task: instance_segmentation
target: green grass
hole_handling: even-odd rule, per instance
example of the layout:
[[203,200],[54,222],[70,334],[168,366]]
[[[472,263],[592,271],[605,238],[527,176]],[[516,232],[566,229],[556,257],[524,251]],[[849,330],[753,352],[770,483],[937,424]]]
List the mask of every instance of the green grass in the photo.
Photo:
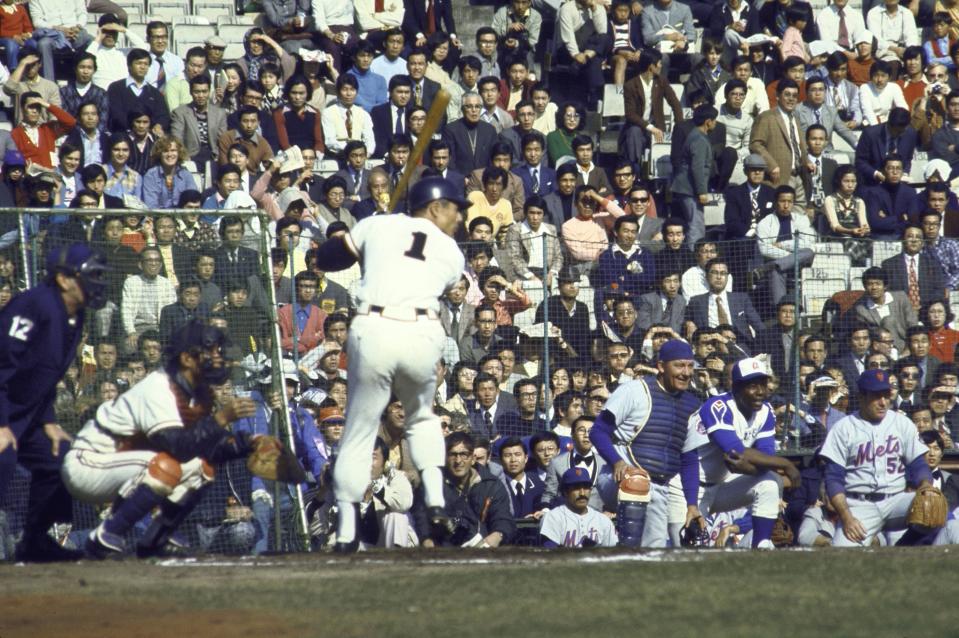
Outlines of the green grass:
[[[247,564],[168,566],[138,562],[15,567],[0,566],[0,591],[6,597],[70,592],[142,617],[145,609],[261,611],[279,619],[272,638],[280,636],[690,636],[950,636],[959,633],[951,603],[959,585],[957,554],[944,548],[906,550],[790,552],[722,552],[653,554],[661,560],[625,560],[622,552],[599,552],[588,554],[511,552],[501,560],[494,553],[374,554],[348,561],[313,555],[269,558]],[[456,562],[463,557],[492,560],[487,565]],[[4,626],[6,612],[0,615],[0,636],[17,635]],[[33,636],[45,635],[42,618]],[[581,562],[585,555],[601,562]]]

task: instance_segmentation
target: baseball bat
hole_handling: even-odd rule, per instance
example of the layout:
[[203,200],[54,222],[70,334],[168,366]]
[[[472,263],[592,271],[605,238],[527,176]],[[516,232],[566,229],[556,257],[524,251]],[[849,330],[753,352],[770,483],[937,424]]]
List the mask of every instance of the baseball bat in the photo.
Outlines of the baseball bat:
[[406,166],[396,187],[391,195],[388,211],[393,211],[398,203],[401,193],[405,192],[409,181],[415,168],[419,163],[421,158],[433,136],[443,119],[451,96],[445,89],[440,89],[436,95],[427,116],[425,125],[420,134],[408,160]]

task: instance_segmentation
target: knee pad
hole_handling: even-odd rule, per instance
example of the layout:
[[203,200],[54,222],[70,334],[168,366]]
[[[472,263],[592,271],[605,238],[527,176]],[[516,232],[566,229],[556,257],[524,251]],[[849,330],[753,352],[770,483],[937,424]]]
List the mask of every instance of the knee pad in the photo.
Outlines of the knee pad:
[[625,500],[621,500],[617,508],[616,527],[620,545],[627,547],[639,547],[641,542],[645,525],[648,503]]
[[156,493],[167,496],[180,482],[182,477],[182,468],[179,462],[169,454],[162,452],[155,455],[149,463],[143,481],[146,485]]

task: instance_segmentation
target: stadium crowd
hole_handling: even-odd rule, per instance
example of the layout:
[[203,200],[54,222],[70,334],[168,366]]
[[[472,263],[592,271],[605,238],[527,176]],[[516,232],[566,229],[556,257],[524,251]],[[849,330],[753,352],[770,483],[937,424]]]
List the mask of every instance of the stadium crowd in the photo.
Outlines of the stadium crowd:
[[[360,268],[324,274],[313,259],[318,243],[372,215],[403,212],[401,177],[431,113],[441,119],[412,178],[441,174],[470,200],[459,236],[469,267],[441,304],[440,319],[448,337],[435,403],[447,436],[447,503],[464,525],[450,544],[616,544],[609,515],[569,536],[580,515],[617,511],[596,486],[607,460],[592,445],[589,430],[612,392],[630,379],[656,374],[660,346],[672,338],[689,341],[696,363],[691,391],[701,400],[733,390],[731,368],[745,356],[765,354],[778,444],[817,448],[835,423],[859,407],[855,381],[868,369],[889,370],[893,409],[911,418],[929,449],[928,461],[952,508],[959,504],[959,482],[937,468],[940,456],[959,442],[959,343],[950,296],[959,283],[959,203],[952,185],[959,165],[959,8],[950,0],[812,5],[798,0],[654,0],[514,0],[496,5],[490,26],[458,35],[452,0],[262,0],[262,15],[244,36],[242,57],[225,59],[228,43],[218,35],[174,55],[170,23],[151,21],[138,33],[122,8],[106,0],[4,0],[0,8],[1,73],[13,130],[0,132],[0,208],[50,209],[50,214],[3,215],[0,227],[0,306],[27,285],[20,249],[46,251],[83,240],[104,251],[111,270],[107,304],[89,323],[81,357],[61,384],[56,407],[61,422],[73,431],[162,362],[162,351],[175,329],[198,317],[229,331],[237,373],[220,393],[251,392],[261,407],[242,426],[255,433],[269,432],[271,413],[288,408],[301,461],[311,475],[310,531],[316,544],[332,544],[325,486],[342,431],[347,391],[345,346]],[[402,439],[403,407],[394,401],[383,415],[363,521],[363,541],[370,546],[432,545],[417,490],[419,481]],[[784,491],[782,510],[800,545],[829,544],[837,517],[820,488],[822,469],[815,459],[801,466],[803,481]],[[805,312],[794,271],[815,291],[808,269],[837,248],[859,275],[800,331],[794,329]],[[281,546],[269,533],[275,507],[292,508],[289,492],[276,504],[272,486],[256,479],[226,507],[226,520],[255,526],[254,552]],[[746,509],[706,516],[711,545],[742,544],[753,524]],[[287,398],[270,394],[269,350],[282,348]],[[614,134],[617,157],[601,157],[599,137]],[[268,226],[253,218],[220,213],[244,209],[264,210]],[[624,112],[619,132],[605,112],[620,101]],[[670,512],[671,541],[677,542],[684,513]],[[723,224],[707,226],[707,208],[719,206]],[[88,10],[98,12],[96,33],[87,32]],[[442,90],[450,96],[443,111],[431,110]],[[660,174],[655,157],[669,155],[670,171]],[[880,259],[879,242],[901,244]],[[71,214],[71,209],[111,209],[110,213]],[[683,501],[677,476],[670,497]]]

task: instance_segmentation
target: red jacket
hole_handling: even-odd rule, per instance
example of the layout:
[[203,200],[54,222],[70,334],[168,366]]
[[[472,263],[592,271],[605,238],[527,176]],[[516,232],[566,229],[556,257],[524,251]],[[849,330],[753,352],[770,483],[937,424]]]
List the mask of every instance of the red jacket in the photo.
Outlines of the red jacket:
[[19,35],[29,34],[35,31],[25,4],[15,4],[16,9],[15,12],[10,14],[0,11],[0,38],[12,38]]
[[75,127],[76,121],[74,117],[56,105],[50,104],[48,111],[55,117],[57,121],[49,121],[39,126],[38,144],[34,145],[28,136],[22,124],[18,125],[11,132],[12,139],[28,164],[33,162],[48,168],[54,168],[52,158],[56,151],[55,141],[61,136],[66,134]]
[[[311,350],[323,342],[324,336],[323,325],[327,315],[316,305],[311,304],[305,328],[302,333],[297,335],[297,351],[301,355]],[[278,321],[281,337],[281,344],[284,351],[291,352],[293,347],[292,333],[293,329],[293,304],[287,304],[278,310]]]

